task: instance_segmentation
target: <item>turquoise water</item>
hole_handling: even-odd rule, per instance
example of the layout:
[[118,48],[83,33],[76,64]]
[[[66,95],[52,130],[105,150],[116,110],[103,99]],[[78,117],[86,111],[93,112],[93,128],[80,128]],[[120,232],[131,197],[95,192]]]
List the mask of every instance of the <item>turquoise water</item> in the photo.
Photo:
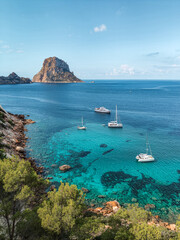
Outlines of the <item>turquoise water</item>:
[[[0,102],[9,112],[29,114],[36,124],[28,126],[29,141],[27,145],[27,154],[36,159],[37,164],[45,166],[44,177],[53,177],[52,183],[58,186],[60,181],[66,181],[77,184],[79,188],[84,187],[90,190],[86,195],[87,202],[99,205],[108,200],[116,199],[122,204],[136,202],[143,206],[148,203],[156,205],[152,212],[170,221],[175,219],[180,209],[180,86],[180,82],[176,81],[96,81],[96,83],[68,84],[40,84],[5,86],[0,86]],[[138,163],[135,158],[138,153],[145,151],[145,144],[147,131],[153,154],[157,161],[150,163]],[[118,105],[119,113],[124,129],[109,129],[107,125],[108,121],[113,119],[115,114],[115,104]],[[97,114],[92,110],[99,106],[104,106],[112,110],[112,115]],[[81,120],[82,115],[87,127],[87,131],[78,131],[77,126]],[[60,173],[59,166],[68,163],[72,168],[70,172]],[[97,195],[105,195],[105,199],[100,199]],[[107,147],[101,147],[103,143]]]

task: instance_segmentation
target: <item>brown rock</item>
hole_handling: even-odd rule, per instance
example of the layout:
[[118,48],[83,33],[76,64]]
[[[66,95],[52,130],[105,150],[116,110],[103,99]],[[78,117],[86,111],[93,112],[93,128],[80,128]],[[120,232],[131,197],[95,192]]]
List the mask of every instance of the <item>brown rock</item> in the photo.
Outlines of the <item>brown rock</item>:
[[91,192],[87,189],[83,187],[81,188],[84,193],[88,193]]
[[70,70],[68,64],[63,61],[64,60],[59,59],[56,57],[49,57],[44,60],[43,66],[39,72],[34,76],[32,81],[35,82],[46,82],[44,83],[51,82],[55,83],[68,82],[66,83],[75,82],[83,82],[75,76],[73,72],[70,72]]
[[120,207],[119,201],[118,203],[115,199],[114,201],[112,201],[106,202],[106,208],[108,208],[112,210],[114,212],[116,212]]
[[17,146],[16,149],[16,151],[20,152],[24,152],[24,148],[20,146]]
[[172,231],[175,231],[176,229],[176,225],[175,224],[171,224],[167,226],[166,227],[166,228]]
[[26,119],[25,122],[26,126],[28,124],[34,124],[36,122],[30,119]]
[[71,169],[71,166],[67,165],[63,165],[59,167],[60,170],[64,172],[65,172]]
[[94,209],[95,212],[99,212],[104,208],[100,207],[98,207]]

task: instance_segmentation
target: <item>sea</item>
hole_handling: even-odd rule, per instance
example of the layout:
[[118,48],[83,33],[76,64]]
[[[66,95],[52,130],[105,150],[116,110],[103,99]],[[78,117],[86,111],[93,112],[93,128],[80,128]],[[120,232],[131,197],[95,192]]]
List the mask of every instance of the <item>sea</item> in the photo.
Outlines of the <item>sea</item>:
[[[137,203],[142,207],[149,208],[153,214],[158,215],[163,219],[171,222],[175,221],[180,213],[180,81],[118,80],[95,80],[95,82],[87,81],[75,84],[47,84],[39,83],[16,85],[0,85],[0,104],[8,111],[15,114],[26,114],[37,123],[27,126],[29,139],[26,147],[27,155],[35,159],[37,166],[44,166],[44,178],[51,178],[51,185],[58,187],[61,181],[76,184],[79,189],[84,188],[90,190],[86,195],[86,202],[101,207],[105,201],[116,200],[124,206]],[[146,135],[149,141],[155,161],[150,163],[138,163],[135,156],[146,151]],[[117,104],[118,116],[123,125],[123,129],[113,129],[107,127],[108,122],[115,119],[115,108]],[[94,108],[103,106],[111,110],[111,114],[100,114],[94,112]],[[70,164],[71,170],[64,173],[59,170],[59,165]],[[87,130],[83,131],[77,130],[77,126],[81,124],[82,116]]]

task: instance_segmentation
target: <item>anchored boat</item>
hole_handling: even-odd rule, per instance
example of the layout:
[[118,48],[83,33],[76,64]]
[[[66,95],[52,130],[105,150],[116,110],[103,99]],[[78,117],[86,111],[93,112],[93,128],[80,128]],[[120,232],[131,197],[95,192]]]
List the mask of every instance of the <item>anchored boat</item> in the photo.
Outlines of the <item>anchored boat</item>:
[[101,107],[99,108],[95,108],[95,110],[94,111],[98,113],[103,113],[110,114],[111,111],[110,110],[105,108],[106,107]]
[[81,123],[82,125],[77,127],[78,130],[86,130],[88,128],[84,126],[83,122],[83,118],[82,116]]
[[108,123],[108,127],[111,128],[122,128],[123,126],[123,125],[120,121],[120,119],[118,123],[117,111],[117,104],[116,106],[116,110],[115,121],[111,121]]
[[[138,161],[139,162],[151,162],[155,161],[154,156],[153,158],[152,153],[150,145],[148,141],[148,137],[146,135],[146,153],[140,153],[140,154],[136,156],[136,158]],[[149,153],[150,151],[150,155]]]

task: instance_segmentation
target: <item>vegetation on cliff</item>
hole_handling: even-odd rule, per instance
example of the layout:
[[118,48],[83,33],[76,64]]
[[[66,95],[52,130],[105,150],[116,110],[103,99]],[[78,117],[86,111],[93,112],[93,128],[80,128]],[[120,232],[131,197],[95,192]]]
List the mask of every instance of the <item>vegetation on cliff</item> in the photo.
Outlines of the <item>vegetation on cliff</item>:
[[[2,139],[0,139],[0,239],[5,240],[96,240],[174,240],[180,239],[180,219],[170,228],[165,227],[166,225],[155,216],[137,205],[129,205],[125,208],[121,207],[117,201],[113,201],[107,202],[103,208],[89,208],[85,204],[85,194],[74,185],[70,185],[66,183],[61,182],[59,189],[53,188],[48,192],[45,191],[50,185],[48,180],[43,179],[38,168],[27,159],[23,159],[21,153],[15,157],[13,155],[17,147],[8,145],[7,142],[11,143],[7,135],[8,132],[12,138],[14,136],[12,132],[18,123],[21,127],[16,129],[23,130],[23,122],[19,123],[23,117],[13,116],[0,107],[0,128]],[[7,158],[7,151],[8,151],[9,156]]]
[[[149,240],[178,239],[178,231],[171,231],[159,225],[154,224],[150,224],[152,219],[151,213],[141,208],[137,205],[130,205],[126,208],[120,207],[116,213],[105,216],[101,214],[95,214],[87,209],[84,203],[84,195],[82,191],[78,190],[76,186],[62,183],[59,188],[47,193],[45,192],[48,182],[35,172],[28,161],[15,157],[13,158],[0,160],[0,239],[8,239],[12,240],[17,239],[50,240],[59,239],[93,240],[91,239],[102,240],[120,240],[124,239]],[[178,220],[177,225],[180,225]]]

